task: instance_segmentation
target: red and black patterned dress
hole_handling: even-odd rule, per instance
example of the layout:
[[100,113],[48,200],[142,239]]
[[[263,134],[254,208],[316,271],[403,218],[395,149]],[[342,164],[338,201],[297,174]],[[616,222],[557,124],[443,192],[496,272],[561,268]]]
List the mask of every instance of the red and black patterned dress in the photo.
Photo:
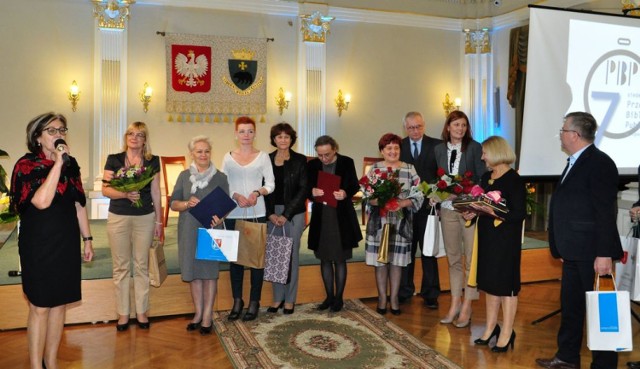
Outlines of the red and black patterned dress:
[[46,158],[43,153],[36,154],[28,153],[17,161],[12,174],[11,191],[11,207],[20,215],[20,226],[18,243],[22,273],[22,281],[23,291],[33,305],[41,307],[53,307],[81,300],[81,262],[80,233],[75,203],[85,206],[86,200],[82,186],[79,167],[75,159],[70,156],[70,165],[63,167],[54,198],[50,206],[45,209],[37,209],[31,201],[37,189],[42,185],[55,162]]

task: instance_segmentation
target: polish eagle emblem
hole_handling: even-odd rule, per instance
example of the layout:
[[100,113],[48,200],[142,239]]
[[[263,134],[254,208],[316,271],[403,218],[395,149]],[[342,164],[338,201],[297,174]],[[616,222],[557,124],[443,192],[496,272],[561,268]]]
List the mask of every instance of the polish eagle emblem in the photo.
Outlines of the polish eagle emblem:
[[196,57],[194,50],[189,50],[186,56],[182,53],[180,53],[175,57],[174,66],[176,71],[182,78],[178,79],[178,83],[181,85],[185,85],[189,87],[194,87],[198,85],[202,86],[206,82],[201,78],[207,74],[209,62],[206,56],[202,54]]

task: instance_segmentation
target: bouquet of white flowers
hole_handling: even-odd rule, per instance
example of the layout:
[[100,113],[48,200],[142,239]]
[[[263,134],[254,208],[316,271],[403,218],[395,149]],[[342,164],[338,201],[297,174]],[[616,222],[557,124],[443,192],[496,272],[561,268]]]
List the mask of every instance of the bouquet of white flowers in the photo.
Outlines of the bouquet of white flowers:
[[[153,180],[154,176],[158,171],[151,167],[143,167],[132,166],[128,167],[124,167],[118,170],[110,181],[104,181],[110,187],[122,192],[140,191],[143,188]],[[133,206],[138,208],[142,207],[142,201],[139,199],[131,204]]]

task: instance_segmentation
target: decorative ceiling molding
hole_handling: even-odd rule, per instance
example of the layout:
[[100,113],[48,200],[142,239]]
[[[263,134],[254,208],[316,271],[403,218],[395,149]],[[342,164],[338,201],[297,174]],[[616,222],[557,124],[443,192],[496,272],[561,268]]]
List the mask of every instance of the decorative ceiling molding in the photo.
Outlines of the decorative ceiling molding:
[[[343,21],[360,22],[436,29],[456,31],[461,31],[462,20],[458,19],[437,17],[405,13],[396,13],[335,7],[328,7],[330,16],[336,17],[336,21]],[[138,0],[137,5],[150,5],[171,7],[208,9],[247,12],[271,15],[288,16],[298,17],[302,4],[288,1],[268,0],[217,0],[213,1],[209,0]]]
[[438,29],[442,30],[457,31],[462,31],[462,20],[458,19],[446,18],[404,13],[397,13],[367,10],[330,7],[329,15],[335,17],[337,22],[342,21],[360,22],[401,26]]
[[172,7],[222,10],[246,12],[271,15],[290,16],[298,17],[299,4],[287,1],[269,0],[138,0],[137,4],[151,5]]
[[[329,10],[327,15],[337,18],[335,22],[358,22],[399,26],[426,28],[453,31],[461,31],[468,24],[472,23],[490,27],[492,31],[500,29],[518,26],[526,23],[529,17],[529,11],[526,7],[505,14],[492,17],[477,19],[463,19],[431,16],[412,13],[383,11],[330,6],[325,4],[309,3],[298,3],[294,1],[276,0],[138,0],[135,5],[150,5],[172,7],[208,9],[245,12],[282,16],[297,17],[313,5],[317,5]],[[573,7],[590,2],[589,0],[550,0],[540,2],[539,5],[563,8]],[[492,0],[431,0],[435,2],[444,2],[459,5],[483,3],[488,3]]]

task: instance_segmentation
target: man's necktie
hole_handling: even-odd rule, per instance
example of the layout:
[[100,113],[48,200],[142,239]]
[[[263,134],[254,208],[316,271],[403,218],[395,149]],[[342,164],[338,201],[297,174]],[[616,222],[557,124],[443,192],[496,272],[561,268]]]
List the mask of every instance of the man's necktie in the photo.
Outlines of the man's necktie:
[[413,159],[416,160],[418,159],[419,154],[418,147],[416,142],[413,143],[414,147],[413,154]]
[[567,163],[562,173],[561,178],[561,183],[563,182],[568,171],[570,167],[570,157],[569,157],[565,160],[567,160]]
[[449,173],[452,173],[456,159],[457,154],[457,150],[453,149],[455,150],[452,150],[450,158],[450,168]]

